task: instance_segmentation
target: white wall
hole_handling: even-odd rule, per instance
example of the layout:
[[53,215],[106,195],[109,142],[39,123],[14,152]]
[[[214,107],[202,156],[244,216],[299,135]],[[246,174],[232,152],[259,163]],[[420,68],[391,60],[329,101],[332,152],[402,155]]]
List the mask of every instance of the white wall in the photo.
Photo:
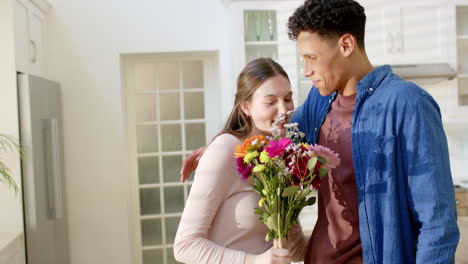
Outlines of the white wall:
[[[0,49],[0,112],[1,119],[0,126],[0,133],[10,135],[19,138],[18,110],[16,85],[14,41],[13,12],[11,1],[2,1],[0,3],[0,30],[1,34]],[[0,232],[13,232],[22,231],[23,226],[21,193],[16,194],[4,184],[0,182]],[[21,190],[20,173],[20,161],[18,155],[12,152],[7,153],[1,152],[0,159],[11,169],[14,179]]]
[[[232,87],[229,69],[229,43],[227,11],[220,0],[187,1],[179,0],[166,1],[156,0],[127,1],[121,0],[84,0],[76,1],[54,0],[52,9],[47,15],[47,48],[48,62],[47,77],[60,82],[62,86],[64,129],[67,200],[69,220],[69,232],[72,264],[87,264],[100,263],[126,264],[131,263],[131,234],[129,230],[129,177],[121,81],[120,54],[127,53],[147,53],[216,50],[220,51],[221,88],[224,93]],[[228,96],[224,105],[230,105],[232,100]]]

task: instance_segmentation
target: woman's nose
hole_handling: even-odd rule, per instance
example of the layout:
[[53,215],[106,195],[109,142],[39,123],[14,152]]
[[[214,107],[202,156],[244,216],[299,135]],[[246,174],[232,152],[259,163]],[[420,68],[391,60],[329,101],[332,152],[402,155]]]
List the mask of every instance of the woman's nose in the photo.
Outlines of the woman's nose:
[[278,113],[282,114],[286,114],[289,111],[287,105],[285,101],[282,101],[279,105]]

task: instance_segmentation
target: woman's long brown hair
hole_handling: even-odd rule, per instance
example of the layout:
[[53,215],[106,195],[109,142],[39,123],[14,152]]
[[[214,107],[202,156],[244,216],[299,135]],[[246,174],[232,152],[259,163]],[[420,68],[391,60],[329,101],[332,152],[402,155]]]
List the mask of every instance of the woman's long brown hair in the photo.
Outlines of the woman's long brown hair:
[[232,134],[238,138],[244,138],[252,131],[252,122],[246,114],[242,110],[240,105],[244,102],[249,102],[257,88],[263,84],[268,79],[275,76],[280,75],[284,76],[289,82],[289,77],[282,67],[275,61],[269,58],[259,58],[248,63],[241,72],[237,80],[237,91],[235,97],[234,106],[224,127],[218,135],[226,133]]

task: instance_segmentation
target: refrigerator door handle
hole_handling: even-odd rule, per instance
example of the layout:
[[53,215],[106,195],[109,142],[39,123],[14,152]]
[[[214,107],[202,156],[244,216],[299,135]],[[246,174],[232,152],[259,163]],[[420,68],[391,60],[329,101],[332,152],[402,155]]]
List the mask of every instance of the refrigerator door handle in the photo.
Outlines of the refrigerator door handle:
[[49,119],[43,119],[43,125],[45,140],[45,148],[44,146],[46,161],[46,167],[48,195],[48,211],[50,219],[58,219],[62,218],[62,203],[61,196],[62,198],[61,189],[61,166],[62,162],[61,161],[59,137],[58,132],[58,121],[54,118]]

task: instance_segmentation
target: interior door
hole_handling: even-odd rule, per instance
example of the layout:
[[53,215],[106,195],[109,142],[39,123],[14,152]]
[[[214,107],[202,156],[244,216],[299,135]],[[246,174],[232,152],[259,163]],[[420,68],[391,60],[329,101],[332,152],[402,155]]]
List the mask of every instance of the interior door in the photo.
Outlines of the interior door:
[[125,62],[125,78],[129,142],[130,142],[130,160],[132,171],[131,175],[133,208],[135,263],[150,264],[154,263],[169,264],[176,263],[172,248],[177,229],[191,185],[191,181],[180,183],[180,170],[183,159],[192,151],[207,144],[220,128],[219,124],[221,109],[215,64],[218,59],[211,54],[184,53],[155,56],[130,56]]

